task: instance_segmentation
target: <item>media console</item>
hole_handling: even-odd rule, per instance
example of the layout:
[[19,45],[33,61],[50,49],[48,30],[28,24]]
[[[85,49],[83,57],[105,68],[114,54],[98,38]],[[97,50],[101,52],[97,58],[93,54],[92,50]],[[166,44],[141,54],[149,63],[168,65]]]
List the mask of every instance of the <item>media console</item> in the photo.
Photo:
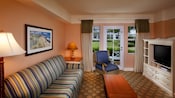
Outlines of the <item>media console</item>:
[[[175,96],[175,83],[172,82],[175,82],[175,58],[174,60],[175,52],[175,38],[168,38],[166,39],[144,39],[144,64],[143,75],[145,76],[156,84],[160,87],[162,88],[169,94],[173,97]],[[169,47],[171,48],[167,50],[162,48],[165,47],[164,46]],[[157,49],[154,48],[157,46],[162,46]],[[160,53],[156,53],[160,50],[161,50]],[[154,60],[158,58],[160,60]],[[165,61],[160,61],[163,60]],[[162,58],[161,56],[162,54]],[[158,56],[155,56],[156,55]]]

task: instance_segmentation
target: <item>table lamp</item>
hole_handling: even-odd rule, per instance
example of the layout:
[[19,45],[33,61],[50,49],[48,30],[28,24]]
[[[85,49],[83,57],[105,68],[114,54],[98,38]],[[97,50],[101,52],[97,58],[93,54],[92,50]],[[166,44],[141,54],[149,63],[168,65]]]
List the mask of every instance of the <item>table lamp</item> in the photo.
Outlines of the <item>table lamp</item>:
[[5,94],[4,89],[5,89],[4,84],[4,64],[3,57],[18,55],[25,53],[25,52],[18,44],[14,38],[12,34],[13,33],[5,32],[0,32],[0,98],[5,98]]
[[74,42],[70,42],[68,45],[67,49],[72,51],[71,54],[71,59],[72,59],[76,58],[74,56],[74,51],[78,49],[76,43]]

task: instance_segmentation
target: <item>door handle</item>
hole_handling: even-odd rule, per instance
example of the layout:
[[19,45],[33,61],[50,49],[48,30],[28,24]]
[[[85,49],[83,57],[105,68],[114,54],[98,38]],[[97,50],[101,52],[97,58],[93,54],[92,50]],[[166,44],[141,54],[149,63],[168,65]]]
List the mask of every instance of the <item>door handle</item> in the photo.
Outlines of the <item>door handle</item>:
[[120,51],[124,50],[123,49],[123,47],[120,47]]

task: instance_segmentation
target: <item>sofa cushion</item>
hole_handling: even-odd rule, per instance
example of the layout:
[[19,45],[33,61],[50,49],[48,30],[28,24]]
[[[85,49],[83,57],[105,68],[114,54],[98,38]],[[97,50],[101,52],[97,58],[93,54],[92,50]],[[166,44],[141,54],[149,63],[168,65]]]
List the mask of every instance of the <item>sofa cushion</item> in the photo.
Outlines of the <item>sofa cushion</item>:
[[56,62],[59,68],[59,72],[60,71],[63,73],[66,68],[66,64],[64,60],[63,56],[59,55],[57,56],[55,56]]
[[25,69],[25,70],[20,71],[12,75],[5,80],[5,89],[6,97],[16,98],[17,97],[25,97],[36,98],[40,95],[41,91],[40,87],[35,77],[29,69]]
[[[62,98],[66,97],[64,98],[73,98],[73,94],[72,90],[68,89],[70,88],[56,89],[51,89],[49,88],[45,90],[40,96],[40,98],[46,97],[47,95],[47,98],[56,98],[57,95],[60,95],[64,94],[64,97]],[[61,98],[63,97],[59,97],[57,98]]]
[[74,91],[74,95],[76,93],[75,90],[74,86],[70,84],[52,84],[47,88],[53,89],[57,89],[70,88],[68,89],[72,90],[73,93]]
[[41,71],[38,66],[33,66],[28,68],[30,71],[31,69],[32,74],[36,77],[35,78],[37,81],[40,87],[42,93],[48,86],[48,85],[47,81],[45,77]]

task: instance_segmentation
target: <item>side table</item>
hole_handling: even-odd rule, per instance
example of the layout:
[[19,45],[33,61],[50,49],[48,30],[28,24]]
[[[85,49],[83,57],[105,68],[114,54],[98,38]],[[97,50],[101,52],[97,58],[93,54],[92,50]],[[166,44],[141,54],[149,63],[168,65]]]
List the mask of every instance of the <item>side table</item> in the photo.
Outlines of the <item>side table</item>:
[[66,63],[66,68],[69,69],[83,69],[82,58],[80,57],[70,58],[72,57],[66,57],[64,58]]

